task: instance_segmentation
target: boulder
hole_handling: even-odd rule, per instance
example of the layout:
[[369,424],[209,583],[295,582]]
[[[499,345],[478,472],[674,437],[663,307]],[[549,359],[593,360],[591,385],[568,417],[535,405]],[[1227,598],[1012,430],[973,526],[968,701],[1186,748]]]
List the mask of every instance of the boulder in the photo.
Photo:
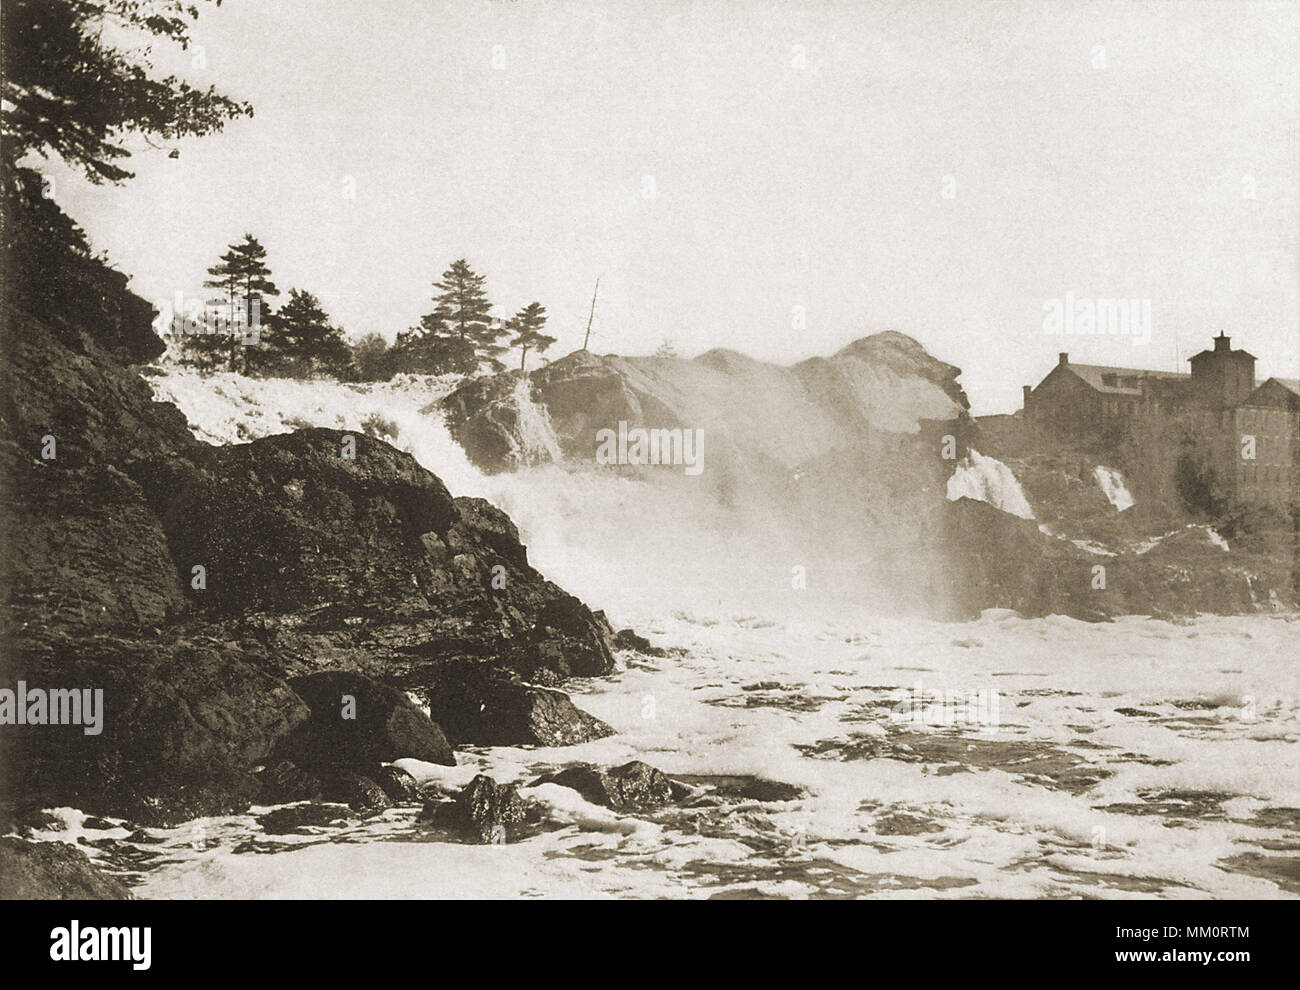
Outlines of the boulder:
[[322,796],[322,783],[316,776],[286,760],[279,760],[255,774],[259,783],[258,803],[265,805],[286,804],[302,801],[316,801]]
[[371,777],[395,805],[420,805],[424,799],[422,792],[413,776],[401,768],[393,766],[383,766]]
[[456,829],[483,842],[500,843],[516,838],[518,828],[527,819],[527,809],[514,784],[500,785],[487,775],[479,774],[458,795],[454,802],[426,806],[426,815],[439,825]]
[[597,676],[613,672],[615,665],[610,646],[611,638],[608,630],[580,600],[570,595],[563,595],[545,603],[539,612],[528,643],[524,650],[524,659],[514,665],[526,673],[539,669],[550,669],[564,676]]
[[278,809],[258,817],[257,822],[267,834],[301,834],[305,827],[324,827],[347,818],[343,809],[337,805],[309,803]]
[[107,875],[92,863],[85,853],[70,844],[61,842],[36,842],[13,837],[0,837],[0,900],[125,900],[133,898],[129,889],[117,879]]
[[508,746],[522,745],[555,746],[573,745],[612,735],[614,730],[605,723],[577,708],[566,694],[558,690],[527,684],[510,671],[479,664],[460,663],[442,666],[435,672],[423,676],[423,683],[415,691],[429,707],[430,714],[445,730],[453,745]]
[[239,812],[258,797],[258,783],[248,770],[262,762],[309,717],[308,708],[285,682],[254,666],[237,645],[166,635],[134,640],[118,635],[74,636],[64,632],[22,640],[5,673],[5,682],[23,680],[31,687],[65,686],[102,693],[102,731],[87,735],[82,725],[8,727],[0,738],[0,760],[17,769],[0,782],[0,787],[11,788],[10,803],[77,807],[94,814],[128,818],[146,825],[165,825],[199,815]]
[[630,628],[625,628],[617,632],[614,637],[613,644],[616,649],[633,651],[646,656],[657,657],[667,656],[665,649],[653,646],[647,638],[638,634]]
[[326,671],[291,679],[290,684],[310,708],[310,717],[281,747],[278,755],[308,769],[355,769],[369,774],[382,763],[408,758],[455,766],[455,757],[441,729],[400,690],[353,671]]
[[355,811],[370,814],[385,810],[392,807],[393,803],[380,785],[368,777],[348,770],[339,770],[325,777],[322,783],[324,797],[328,800],[346,804]]
[[636,809],[651,808],[670,803],[674,800],[674,788],[669,778],[659,770],[640,761],[633,761],[618,767],[603,770],[590,765],[578,765],[545,775],[534,781],[531,787],[544,783],[552,783],[573,789],[590,802],[616,809]]

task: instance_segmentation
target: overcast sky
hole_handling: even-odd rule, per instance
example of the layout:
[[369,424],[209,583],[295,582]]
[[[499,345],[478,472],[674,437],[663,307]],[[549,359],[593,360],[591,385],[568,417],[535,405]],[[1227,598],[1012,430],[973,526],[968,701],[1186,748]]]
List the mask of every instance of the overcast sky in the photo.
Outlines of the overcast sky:
[[[686,356],[723,346],[782,363],[833,351],[871,331],[898,329],[958,366],[977,413],[1016,409],[1020,384],[1037,382],[1065,349],[1075,360],[1172,370],[1222,329],[1260,358],[1258,374],[1300,377],[1298,68],[1297,4],[1206,3],[762,2],[650,0],[628,3],[231,0],[203,12],[194,32],[203,51],[158,63],[255,105],[256,114],[211,137],[181,141],[179,158],[146,148],[128,163],[139,175],[122,187],[92,187],[55,167],[57,197],[148,299],[200,291],[204,270],[246,230],[263,240],[278,286],[311,290],[351,335],[376,330],[391,338],[430,309],[431,281],[462,255],[487,276],[489,296],[508,314],[536,298],[550,311],[554,358],[580,345],[595,276],[602,276],[593,350],[648,354],[667,338]],[[1043,331],[1044,305],[1066,296],[1150,299],[1152,338],[1051,336]]]

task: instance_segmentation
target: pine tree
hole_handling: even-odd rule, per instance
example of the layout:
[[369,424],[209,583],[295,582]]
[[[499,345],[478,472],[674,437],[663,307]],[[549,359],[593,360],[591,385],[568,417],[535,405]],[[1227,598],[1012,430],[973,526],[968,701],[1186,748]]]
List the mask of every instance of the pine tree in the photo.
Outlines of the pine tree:
[[[231,372],[247,371],[252,366],[265,362],[263,354],[250,361],[249,349],[264,345],[263,332],[269,325],[269,308],[265,303],[265,297],[279,295],[279,290],[269,278],[270,270],[265,264],[266,250],[252,234],[245,234],[244,241],[230,246],[218,264],[208,269],[209,278],[204,283],[205,287],[220,288],[226,292],[228,323],[224,332],[198,335],[187,334],[183,342],[184,353],[187,361],[206,367],[227,363]],[[257,340],[245,344],[256,328]]]
[[277,362],[293,370],[305,373],[323,370],[337,375],[349,364],[350,352],[341,330],[331,324],[317,297],[307,292],[291,288],[288,301],[268,320],[273,334],[269,336],[265,362],[269,365]]
[[485,362],[498,372],[503,366],[497,358],[506,348],[497,341],[508,332],[504,326],[494,323],[491,317],[491,307],[484,290],[485,277],[472,271],[466,259],[458,259],[442,274],[442,280],[433,284],[440,292],[435,298],[435,311],[424,319],[434,321],[440,332],[446,332],[472,344],[477,361]]
[[545,309],[539,302],[532,302],[516,314],[507,325],[510,331],[514,333],[512,344],[521,349],[521,371],[525,370],[527,353],[530,348],[541,354],[557,339],[541,332],[546,324],[547,318]]
[[30,153],[59,156],[70,166],[81,169],[92,183],[119,183],[133,174],[116,163],[131,156],[127,140],[132,134],[155,135],[164,140],[219,131],[226,119],[252,115],[251,106],[154,71],[149,45],[114,46],[114,40],[144,33],[186,49],[191,43],[191,22],[199,16],[199,4],[164,0],[81,0],[59,3],[42,0],[5,0],[0,27],[3,32],[3,96],[6,106],[1,123],[4,139],[0,146],[8,167]]
[[437,322],[427,316],[421,320],[421,326],[398,334],[396,341],[386,357],[390,373],[400,372],[431,375],[454,374],[470,375],[474,373],[478,363],[473,344],[470,340],[438,328]]

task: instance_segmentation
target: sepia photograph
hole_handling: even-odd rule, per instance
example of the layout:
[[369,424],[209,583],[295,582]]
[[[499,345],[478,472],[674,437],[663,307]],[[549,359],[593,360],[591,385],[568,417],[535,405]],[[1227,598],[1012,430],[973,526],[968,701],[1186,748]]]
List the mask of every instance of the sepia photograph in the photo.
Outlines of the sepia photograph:
[[[1250,938],[1207,902],[1296,901],[1300,881],[1300,3],[1257,0],[225,0],[3,0],[3,313],[0,472],[0,899],[212,903],[302,901],[757,900],[1201,902],[1201,930],[1131,906],[1091,950],[1140,962],[1214,963],[1249,962]],[[34,957],[149,969],[149,929],[98,927],[104,906],[45,926]]]

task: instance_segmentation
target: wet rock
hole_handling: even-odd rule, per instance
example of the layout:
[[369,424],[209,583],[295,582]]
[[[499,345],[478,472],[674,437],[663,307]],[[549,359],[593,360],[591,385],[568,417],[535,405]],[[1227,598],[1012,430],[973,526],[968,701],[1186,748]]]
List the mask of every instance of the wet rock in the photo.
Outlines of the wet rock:
[[630,650],[647,656],[662,657],[666,655],[666,651],[652,645],[648,639],[638,634],[630,628],[617,631],[613,640],[615,648],[621,650]]
[[514,784],[500,785],[488,776],[480,773],[457,796],[454,802],[426,805],[425,816],[443,827],[453,828],[484,842],[499,843],[512,840],[517,834],[517,827],[523,824],[528,817],[527,808]]
[[96,816],[88,816],[82,823],[83,828],[89,830],[110,830],[119,827],[111,822],[103,818]]
[[267,834],[300,834],[304,826],[323,827],[347,818],[342,808],[325,804],[312,803],[277,809],[255,819]]
[[640,761],[633,761],[621,766],[604,770],[588,765],[569,767],[555,773],[545,775],[533,782],[532,786],[544,783],[553,783],[576,790],[588,801],[615,809],[651,808],[673,802],[674,790],[671,780],[661,771]]
[[581,601],[569,594],[548,601],[540,610],[520,667],[526,672],[540,668],[550,669],[564,676],[597,676],[612,672],[615,668],[607,631]]
[[270,805],[318,800],[323,792],[320,780],[314,775],[287,760],[279,760],[256,774],[260,786],[259,803]]
[[70,844],[61,842],[34,842],[13,837],[0,837],[0,900],[36,900],[131,899],[130,891],[119,881],[105,874],[89,860],[85,853]]
[[308,769],[349,768],[370,772],[382,763],[408,758],[446,765],[455,765],[455,757],[440,727],[412,702],[403,691],[352,671],[327,671],[292,679],[290,683],[310,708],[311,716],[282,746],[278,755]]
[[[88,737],[77,727],[11,727],[0,735],[0,810],[62,805],[157,826],[243,810],[262,796],[315,796],[310,781],[250,771],[282,758],[314,774],[313,757],[326,768],[374,773],[382,762],[408,756],[449,764],[455,760],[440,730],[415,708],[369,687],[357,687],[362,726],[339,727],[337,699],[313,713],[284,678],[344,667],[395,679],[428,662],[493,659],[537,677],[603,673],[614,668],[598,619],[532,568],[509,516],[480,499],[453,499],[442,482],[408,455],[373,437],[316,428],[220,448],[198,442],[175,406],[154,401],[148,384],[122,362],[160,353],[147,303],[125,291],[125,277],[59,246],[58,255],[76,270],[53,292],[48,270],[23,283],[43,300],[38,309],[5,307],[5,361],[0,362],[0,479],[0,533],[7,548],[0,681],[102,688],[107,716],[102,734]],[[67,221],[49,199],[28,204],[63,219],[29,228],[38,240]],[[131,326],[94,316],[102,301]],[[505,587],[492,587],[496,566],[506,569]]]
[[[176,490],[154,492],[176,561],[202,562],[207,569],[207,587],[189,596],[199,607],[227,615],[255,611],[286,613],[365,598],[386,600],[392,608],[430,608],[418,579],[427,568],[421,534],[433,533],[444,539],[455,514],[450,494],[438,479],[406,455],[379,441],[354,434],[355,458],[343,457],[344,432],[311,428],[231,447],[209,448],[193,458],[199,469]],[[310,493],[308,498],[294,497],[294,490]]]
[[0,738],[0,760],[19,770],[0,782],[47,806],[74,806],[94,815],[129,818],[145,825],[163,825],[200,815],[242,811],[257,795],[257,783],[245,769],[260,763],[310,715],[307,707],[287,684],[250,663],[239,646],[165,636],[134,640],[118,635],[79,636],[60,631],[35,634],[23,641],[9,668],[30,685],[61,684],[102,691],[102,732],[87,736],[81,726],[10,727]]
[[422,792],[413,776],[401,768],[393,766],[384,766],[372,776],[374,780],[394,804],[401,805],[421,804],[424,799]]
[[489,746],[512,745],[565,746],[578,744],[611,735],[614,730],[604,722],[582,711],[562,691],[526,684],[510,671],[463,663],[440,668],[417,692],[429,707],[430,715],[444,728],[452,743]]
[[140,770],[132,770],[133,782],[127,790],[107,799],[121,811],[111,812],[122,814],[151,827],[165,828],[178,826],[196,818],[220,816],[240,813],[246,810],[258,799],[259,787],[256,776],[228,767],[212,767],[207,773],[179,778],[166,771],[156,772],[150,777]]
[[346,804],[355,811],[366,813],[375,813],[392,807],[393,803],[380,785],[368,777],[351,771],[340,770],[322,780],[324,795],[327,800]]

